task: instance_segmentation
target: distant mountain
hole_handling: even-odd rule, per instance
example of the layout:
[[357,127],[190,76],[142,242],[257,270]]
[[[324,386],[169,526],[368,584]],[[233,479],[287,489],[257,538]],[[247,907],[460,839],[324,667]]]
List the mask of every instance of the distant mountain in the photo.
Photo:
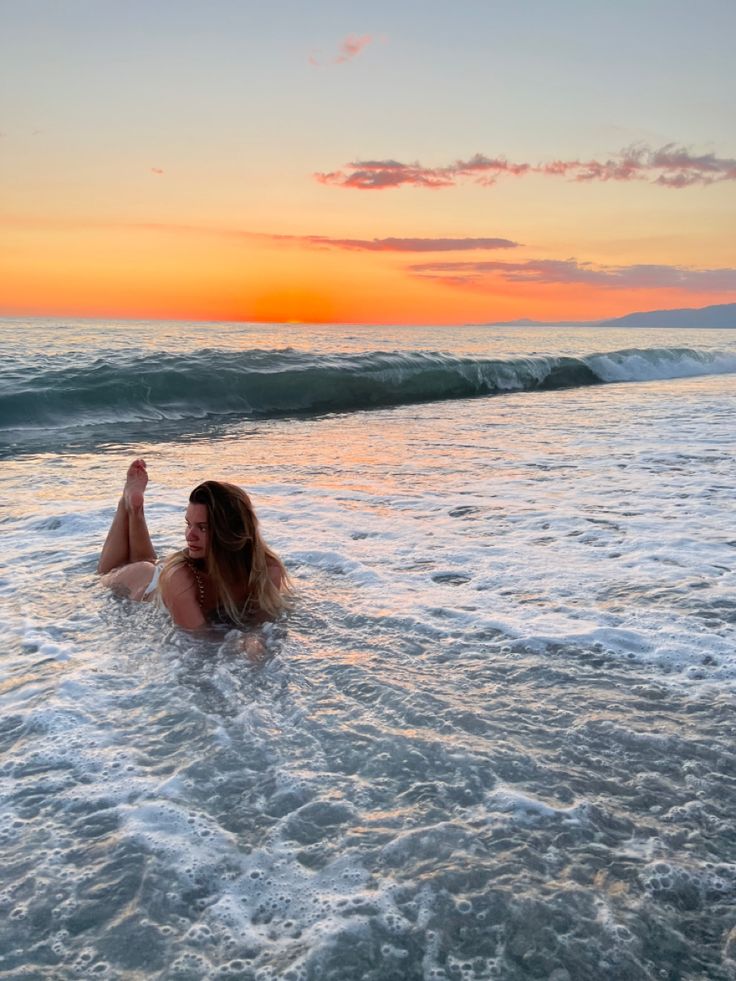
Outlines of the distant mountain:
[[659,327],[708,328],[736,328],[736,303],[713,305],[702,308],[690,309],[660,310],[634,313],[618,318],[599,322],[598,326],[611,327]]

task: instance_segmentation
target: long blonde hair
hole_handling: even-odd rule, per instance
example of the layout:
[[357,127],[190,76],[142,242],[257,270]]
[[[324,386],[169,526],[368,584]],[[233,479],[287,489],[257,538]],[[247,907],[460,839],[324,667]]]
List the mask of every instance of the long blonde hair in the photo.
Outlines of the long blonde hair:
[[[203,564],[203,571],[207,574],[214,589],[218,610],[234,623],[242,624],[254,616],[261,615],[273,620],[287,605],[290,586],[288,575],[281,560],[262,538],[257,517],[247,492],[232,484],[209,480],[196,486],[189,496],[190,503],[206,505],[208,515],[209,545]],[[164,573],[191,562],[186,550],[174,554],[165,564]],[[233,586],[244,582],[247,587],[247,598],[244,605],[239,605],[233,595]],[[281,578],[281,589],[274,586],[269,569],[277,565]]]

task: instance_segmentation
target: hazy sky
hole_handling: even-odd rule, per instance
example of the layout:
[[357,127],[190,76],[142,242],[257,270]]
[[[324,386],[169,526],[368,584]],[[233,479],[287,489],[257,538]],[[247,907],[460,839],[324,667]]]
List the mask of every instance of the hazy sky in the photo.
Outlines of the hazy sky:
[[581,2],[379,0],[375,3],[220,0],[0,0],[0,220],[0,311],[5,313],[233,319],[458,322],[522,318],[589,319],[644,309],[736,302],[736,73],[733,60],[736,14],[734,0]]

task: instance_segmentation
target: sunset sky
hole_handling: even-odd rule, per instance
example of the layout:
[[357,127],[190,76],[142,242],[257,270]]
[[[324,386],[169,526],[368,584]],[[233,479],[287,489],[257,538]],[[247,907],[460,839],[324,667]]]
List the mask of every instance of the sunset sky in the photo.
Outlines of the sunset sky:
[[663,307],[694,307],[736,301],[736,73],[733,62],[736,10],[733,0],[581,2],[378,0],[372,3],[220,0],[0,0],[0,314],[233,320],[422,323],[494,322],[520,318],[586,320]]

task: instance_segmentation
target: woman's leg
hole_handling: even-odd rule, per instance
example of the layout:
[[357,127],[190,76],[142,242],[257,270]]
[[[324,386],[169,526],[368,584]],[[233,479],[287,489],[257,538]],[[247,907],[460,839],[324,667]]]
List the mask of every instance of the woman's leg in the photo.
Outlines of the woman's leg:
[[128,512],[122,497],[118,503],[115,515],[102,549],[97,568],[98,574],[104,574],[129,562],[128,519]]
[[97,569],[98,573],[104,574],[131,563],[141,561],[156,562],[156,556],[146,524],[144,512],[144,494],[148,479],[145,462],[139,459],[132,463],[128,470],[124,490],[103,547]]
[[140,506],[129,507],[128,514],[128,535],[130,559],[130,563],[144,561],[155,563],[157,557],[151,541],[144,513],[142,494]]

